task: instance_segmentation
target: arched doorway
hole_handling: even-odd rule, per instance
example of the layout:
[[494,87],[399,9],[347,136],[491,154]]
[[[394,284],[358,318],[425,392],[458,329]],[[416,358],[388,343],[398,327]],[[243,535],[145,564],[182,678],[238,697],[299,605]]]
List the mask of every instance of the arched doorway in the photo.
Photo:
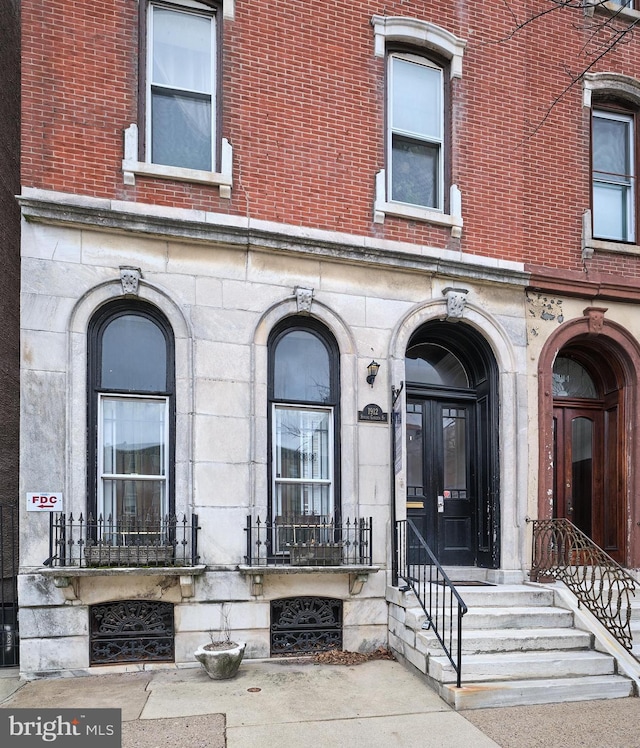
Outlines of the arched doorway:
[[624,375],[616,358],[604,355],[592,341],[579,339],[570,342],[560,350],[553,366],[553,451],[554,517],[567,518],[619,563],[626,563],[626,528],[624,460],[625,449],[624,414]]
[[586,307],[582,317],[563,323],[541,349],[538,370],[539,398],[538,518],[567,517],[621,564],[634,567],[640,563],[640,519],[633,499],[640,493],[640,439],[635,435],[640,421],[640,401],[637,396],[638,374],[640,370],[640,346],[632,334],[619,324],[605,318],[606,308]]
[[408,343],[405,360],[407,469],[407,516],[413,519],[441,563],[452,566],[479,566],[496,569],[499,564],[499,535],[497,365],[488,344],[475,329],[465,324],[438,321],[426,324],[413,334]]

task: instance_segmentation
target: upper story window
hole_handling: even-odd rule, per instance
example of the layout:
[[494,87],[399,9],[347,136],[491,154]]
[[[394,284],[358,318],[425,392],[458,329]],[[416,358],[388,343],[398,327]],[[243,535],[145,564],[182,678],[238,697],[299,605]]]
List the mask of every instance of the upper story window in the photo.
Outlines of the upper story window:
[[633,114],[594,108],[592,115],[592,186],[593,234],[594,238],[614,241],[635,242],[636,231],[635,226],[636,201],[635,120]]
[[591,206],[583,212],[582,229],[582,259],[589,259],[597,252],[618,253],[640,255],[640,246],[637,225],[639,210],[637,182],[638,166],[638,113],[640,109],[640,80],[620,73],[603,72],[599,73],[586,73],[583,80],[583,107],[590,109],[591,137]]
[[271,472],[271,513],[274,520],[282,519],[286,522],[293,522],[304,516],[319,516],[329,521],[334,519],[339,491],[339,440],[338,436],[339,408],[338,387],[339,375],[337,345],[325,328],[312,320],[294,317],[287,320],[272,333],[269,343],[269,400]]
[[452,156],[448,149],[448,132],[453,95],[448,96],[449,80],[462,77],[462,59],[465,42],[444,29],[428,22],[413,18],[389,16],[373,16],[372,21],[375,39],[375,55],[387,58],[385,166],[376,176],[376,189],[374,209],[374,221],[382,224],[388,214],[450,227],[452,236],[460,237],[463,223],[460,192],[452,177],[455,173]]
[[388,188],[391,200],[443,211],[444,143],[443,70],[425,58],[410,55],[393,53],[389,57],[389,83],[388,104],[389,140],[388,145],[389,181]]
[[142,303],[116,302],[100,310],[92,320],[89,330],[89,435],[89,511],[108,520],[112,528],[158,522],[173,510],[172,480],[173,472],[174,392],[173,337],[168,323],[154,308]]
[[216,28],[215,15],[199,3],[188,2],[183,8],[151,4],[149,8],[148,30],[147,91],[147,160],[153,163],[212,172],[215,161],[215,92]]
[[123,170],[125,184],[134,185],[136,175],[220,186],[220,197],[230,198],[232,182],[232,148],[227,139],[220,137],[219,129],[218,92],[220,73],[218,64],[221,15],[230,22],[234,16],[233,0],[171,0],[145,3],[140,0],[140,36],[144,43],[141,55],[139,121],[125,128]]

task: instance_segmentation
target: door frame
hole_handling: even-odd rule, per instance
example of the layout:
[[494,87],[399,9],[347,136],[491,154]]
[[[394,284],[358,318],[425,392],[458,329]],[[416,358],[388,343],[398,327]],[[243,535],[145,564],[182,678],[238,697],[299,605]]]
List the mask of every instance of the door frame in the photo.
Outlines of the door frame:
[[554,506],[553,421],[553,392],[552,371],[556,356],[563,350],[579,348],[586,354],[592,351],[594,356],[606,359],[620,387],[619,401],[622,411],[619,428],[625,439],[620,449],[622,462],[620,474],[623,485],[620,490],[620,508],[623,514],[625,548],[623,564],[633,568],[640,565],[640,509],[634,506],[633,497],[640,493],[640,452],[640,442],[635,433],[635,425],[640,423],[640,400],[637,391],[640,368],[640,346],[633,336],[619,324],[604,318],[605,309],[597,307],[586,307],[582,317],[564,323],[547,340],[540,353],[538,370],[538,519],[549,519],[553,517]]
[[[475,514],[473,519],[475,542],[474,554],[475,558],[474,565],[481,568],[499,568],[501,539],[500,504],[499,419],[498,366],[494,355],[487,341],[479,331],[461,321],[454,324],[440,320],[433,320],[423,324],[411,335],[406,345],[405,352],[415,345],[426,343],[436,344],[448,350],[459,360],[466,372],[469,380],[469,392],[475,392],[475,397],[465,396],[465,390],[460,390],[461,398],[475,404],[474,424],[475,444],[483,445],[481,450],[476,449],[475,462],[477,488]],[[406,397],[424,397],[428,399],[457,399],[453,390],[426,386],[406,381],[405,386]],[[486,459],[480,459],[479,451],[485,451]]]

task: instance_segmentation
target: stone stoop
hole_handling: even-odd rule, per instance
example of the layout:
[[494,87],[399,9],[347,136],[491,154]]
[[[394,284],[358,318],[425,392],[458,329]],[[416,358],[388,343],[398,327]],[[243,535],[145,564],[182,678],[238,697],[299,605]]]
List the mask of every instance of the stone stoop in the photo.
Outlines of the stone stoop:
[[[626,697],[635,695],[634,681],[618,673],[616,658],[604,652],[595,650],[593,634],[575,627],[573,612],[555,605],[554,590],[530,584],[504,584],[492,586],[459,586],[458,590],[469,609],[463,620],[462,688],[456,688],[454,670],[433,632],[422,628],[426,618],[413,593],[388,588],[390,647],[399,658],[417,668],[444,700],[456,709],[466,709]],[[640,605],[637,620],[640,628]],[[455,619],[452,630],[456,631]]]

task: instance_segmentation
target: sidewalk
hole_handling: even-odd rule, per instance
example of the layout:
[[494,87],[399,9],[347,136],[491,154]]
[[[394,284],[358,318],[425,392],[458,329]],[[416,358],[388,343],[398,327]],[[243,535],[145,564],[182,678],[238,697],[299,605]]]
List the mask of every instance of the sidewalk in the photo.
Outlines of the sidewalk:
[[308,664],[286,660],[244,661],[237,677],[230,681],[213,681],[199,668],[162,670],[21,682],[15,672],[0,671],[0,702],[2,707],[113,707],[122,709],[123,729],[123,748],[226,748],[267,748],[310,744],[322,748],[352,745],[379,748],[409,747],[414,748],[527,748],[556,744],[568,748],[630,748],[640,746],[640,700],[634,699],[454,712],[416,675],[396,661],[376,660],[353,666]]

